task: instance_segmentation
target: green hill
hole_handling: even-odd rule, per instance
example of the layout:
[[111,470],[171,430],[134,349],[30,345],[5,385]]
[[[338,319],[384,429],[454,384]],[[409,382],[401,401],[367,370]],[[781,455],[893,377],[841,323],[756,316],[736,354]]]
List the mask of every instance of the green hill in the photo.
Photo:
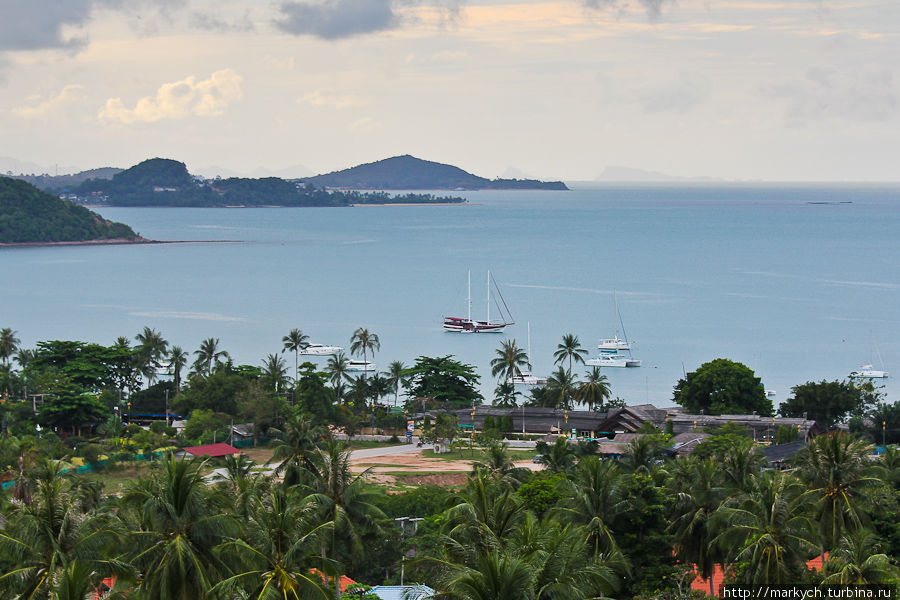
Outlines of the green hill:
[[105,220],[99,215],[85,208],[42,191],[23,181],[0,176],[0,243],[28,243],[77,242],[119,239],[137,241],[142,240],[129,226]]
[[412,190],[471,190],[494,189],[527,189],[568,190],[562,181],[544,182],[535,180],[501,179],[491,180],[471,174],[455,166],[419,159],[409,155],[403,155],[361,165],[347,169],[304,179],[306,183],[325,187],[351,189]]

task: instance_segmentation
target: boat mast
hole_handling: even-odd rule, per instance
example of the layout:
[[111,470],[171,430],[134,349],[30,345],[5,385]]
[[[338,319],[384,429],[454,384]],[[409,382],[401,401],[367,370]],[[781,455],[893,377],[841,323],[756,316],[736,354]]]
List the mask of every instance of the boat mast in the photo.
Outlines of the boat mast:
[[618,308],[617,297],[615,289],[614,290],[614,300],[615,308],[617,316],[623,335],[624,340],[628,348],[629,356],[631,356],[631,351],[627,336],[621,316]]
[[471,323],[471,272],[470,269],[467,273],[467,321]]
[[490,270],[488,270],[487,275],[488,279],[487,280],[487,316],[486,320],[489,325],[490,323],[490,289],[491,283]]
[[530,362],[531,349],[530,330],[530,322],[527,322],[527,340],[528,356],[528,360],[527,365],[530,373],[532,370],[532,366]]

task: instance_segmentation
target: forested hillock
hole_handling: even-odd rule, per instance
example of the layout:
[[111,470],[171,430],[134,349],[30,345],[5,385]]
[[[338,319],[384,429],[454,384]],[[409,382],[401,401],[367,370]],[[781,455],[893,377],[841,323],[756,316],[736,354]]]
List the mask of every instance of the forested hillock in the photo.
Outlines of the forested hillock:
[[85,208],[42,191],[23,181],[0,176],[0,243],[76,242],[81,241],[119,239],[136,240],[140,239],[129,226],[104,219],[99,215]]

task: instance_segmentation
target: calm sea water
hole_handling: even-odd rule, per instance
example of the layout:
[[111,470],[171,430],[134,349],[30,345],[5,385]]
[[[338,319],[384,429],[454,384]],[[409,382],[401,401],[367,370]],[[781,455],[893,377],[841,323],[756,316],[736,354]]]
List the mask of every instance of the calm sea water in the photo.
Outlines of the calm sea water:
[[[130,224],[145,237],[161,240],[193,240],[197,243],[127,246],[0,249],[0,325],[15,328],[25,347],[45,339],[76,339],[108,344],[121,335],[133,338],[145,325],[160,330],[169,341],[193,352],[204,338],[217,337],[238,363],[259,364],[266,354],[281,351],[281,338],[294,326],[303,329],[311,341],[346,346],[354,329],[365,326],[380,336],[379,369],[396,359],[411,364],[418,355],[452,355],[477,367],[486,396],[494,389],[488,364],[505,336],[526,347],[526,324],[530,323],[533,372],[546,376],[553,368],[552,354],[564,333],[575,333],[594,356],[598,339],[621,332],[614,312],[614,289],[624,325],[642,368],[605,369],[615,395],[632,403],[670,404],[672,387],[683,374],[718,356],[745,362],[761,376],[776,405],[787,397],[792,386],[811,380],[840,379],[865,362],[900,375],[900,187],[799,186],[583,187],[570,192],[471,192],[465,206],[228,209],[100,208],[103,216]],[[502,335],[459,335],[442,331],[441,316],[466,314],[466,270],[472,271],[473,317],[485,313],[487,269],[492,271],[517,322]],[[884,380],[889,394],[897,385]]]

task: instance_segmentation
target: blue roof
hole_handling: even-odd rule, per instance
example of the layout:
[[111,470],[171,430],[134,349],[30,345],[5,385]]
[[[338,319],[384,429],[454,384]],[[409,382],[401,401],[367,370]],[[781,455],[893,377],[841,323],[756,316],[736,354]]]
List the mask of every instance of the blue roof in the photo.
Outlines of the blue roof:
[[424,600],[433,596],[436,592],[430,587],[423,585],[383,586],[373,586],[369,592],[376,595],[382,600]]

